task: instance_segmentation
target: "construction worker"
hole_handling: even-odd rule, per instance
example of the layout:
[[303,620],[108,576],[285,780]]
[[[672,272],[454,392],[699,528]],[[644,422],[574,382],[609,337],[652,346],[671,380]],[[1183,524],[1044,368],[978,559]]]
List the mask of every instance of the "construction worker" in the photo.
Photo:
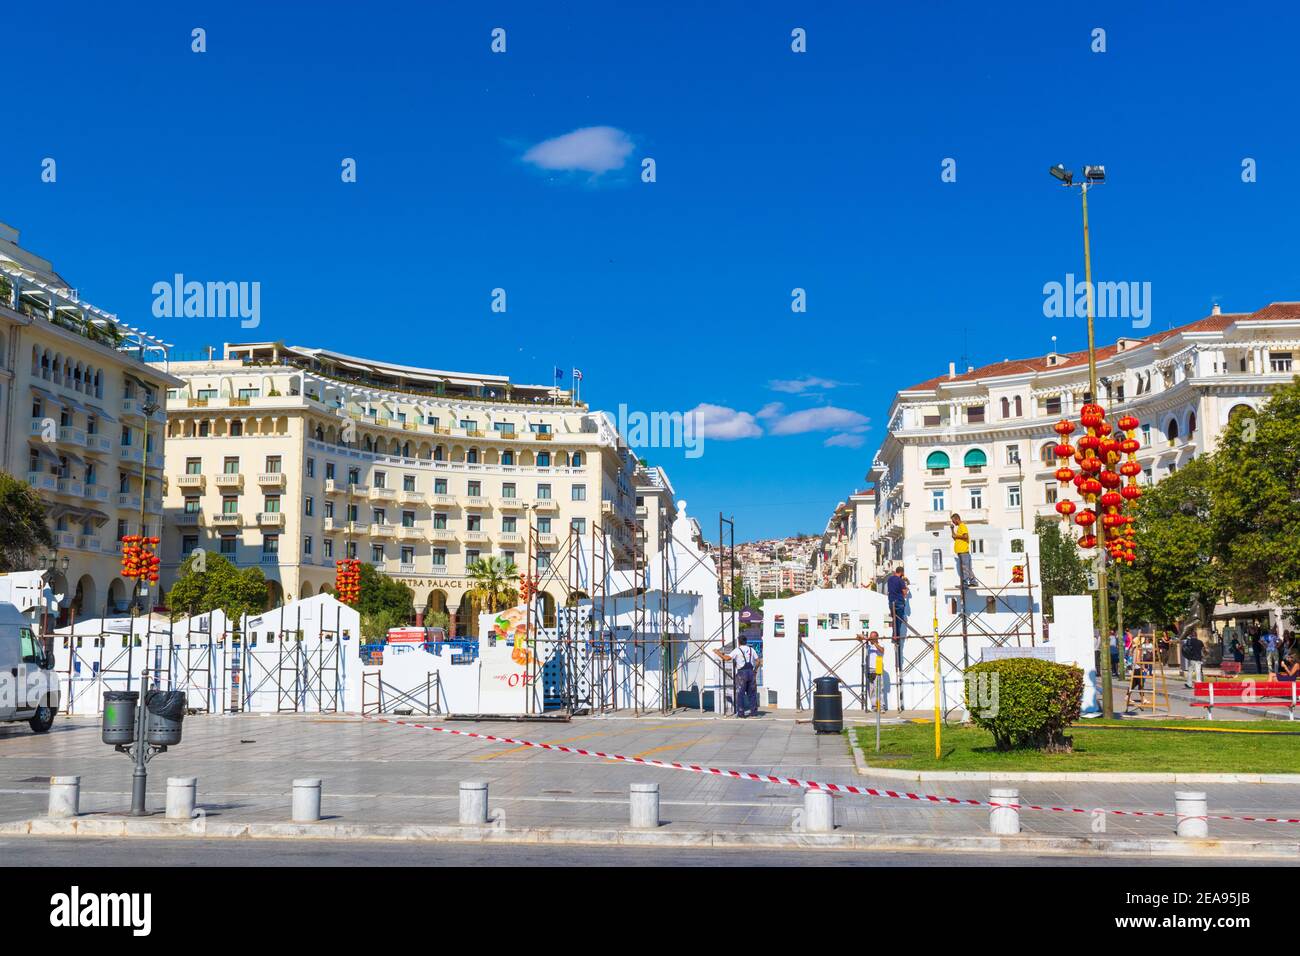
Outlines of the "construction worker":
[[970,537],[968,529],[958,514],[954,513],[950,517],[953,542],[953,549],[956,560],[958,577],[963,587],[975,587],[979,583],[974,579],[970,553]]
[[756,680],[756,672],[762,661],[753,648],[748,645],[746,636],[740,635],[733,649],[715,648],[714,652],[722,661],[731,661],[735,669],[735,708],[738,717],[758,716],[758,698]]
[[876,666],[876,660],[885,654],[878,631],[872,630],[868,636],[858,632],[856,638],[866,644],[866,651],[864,659],[864,679],[867,701],[872,709],[879,709],[880,689],[877,681]]

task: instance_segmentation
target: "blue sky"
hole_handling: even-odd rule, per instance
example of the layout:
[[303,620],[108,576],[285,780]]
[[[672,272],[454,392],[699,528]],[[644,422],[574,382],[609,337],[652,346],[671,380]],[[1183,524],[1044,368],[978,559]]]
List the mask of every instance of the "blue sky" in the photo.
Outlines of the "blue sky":
[[[894,391],[959,365],[980,363],[1084,345],[1082,321],[1043,318],[1043,284],[1082,271],[1078,194],[1053,185],[1049,164],[1105,163],[1110,181],[1091,201],[1096,278],[1152,283],[1152,332],[1202,317],[1216,301],[1237,312],[1300,296],[1295,228],[1300,172],[1292,41],[1300,16],[1283,4],[1100,3],[1085,5],[939,3],[401,4],[50,4],[26,5],[6,16],[7,123],[0,159],[0,215],[92,302],[189,350],[254,336],[445,368],[507,373],[520,382],[549,382],[553,366],[584,369],[583,396],[598,408],[671,411],[714,405],[702,457],[649,448],[707,530],[721,510],[736,518],[739,539],[822,529],[831,507],[862,482]],[[233,319],[153,319],[151,286],[179,272],[192,279],[261,282],[261,327],[243,331]],[[1133,333],[1127,320],[1103,321],[1101,341]],[[207,30],[207,53],[191,53],[192,28]],[[357,159],[357,183],[341,182],[342,158]],[[507,314],[490,311],[492,289],[507,290]],[[491,53],[491,30],[506,29],[506,53]],[[807,53],[791,51],[792,29],[807,30]],[[1242,159],[1257,161],[1258,182],[1242,183]],[[57,182],[41,182],[43,158],[57,160]],[[655,159],[657,182],[639,181],[643,158]],[[791,312],[792,289],[806,289],[807,312]],[[940,181],[943,159],[956,159],[957,182]],[[1106,53],[1090,51],[1095,27],[1106,29]],[[576,144],[547,142],[598,126]]]

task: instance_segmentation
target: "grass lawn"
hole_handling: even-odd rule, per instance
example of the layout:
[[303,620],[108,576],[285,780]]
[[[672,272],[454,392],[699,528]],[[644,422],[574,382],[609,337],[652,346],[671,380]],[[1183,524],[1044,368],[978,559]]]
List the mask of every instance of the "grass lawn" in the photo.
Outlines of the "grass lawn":
[[[1070,754],[1045,754],[1034,751],[997,752],[991,733],[972,726],[948,725],[942,731],[942,759],[935,761],[933,723],[917,723],[881,728],[881,753],[875,752],[875,728],[870,726],[855,728],[868,765],[913,770],[1088,772],[1093,771],[1133,772],[1300,773],[1300,721],[1207,721],[1202,719],[1146,721],[1093,719],[1080,722],[1070,729],[1075,751]],[[1290,733],[1244,733],[1270,730]],[[1218,734],[1215,730],[1239,731]]]

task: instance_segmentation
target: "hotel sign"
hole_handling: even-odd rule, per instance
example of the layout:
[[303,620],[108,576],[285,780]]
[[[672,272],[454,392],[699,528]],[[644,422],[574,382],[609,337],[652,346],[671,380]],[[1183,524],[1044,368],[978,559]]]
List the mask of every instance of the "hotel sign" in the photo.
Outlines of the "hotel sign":
[[442,578],[418,576],[397,576],[392,579],[410,587],[417,588],[464,589],[472,583],[468,578]]

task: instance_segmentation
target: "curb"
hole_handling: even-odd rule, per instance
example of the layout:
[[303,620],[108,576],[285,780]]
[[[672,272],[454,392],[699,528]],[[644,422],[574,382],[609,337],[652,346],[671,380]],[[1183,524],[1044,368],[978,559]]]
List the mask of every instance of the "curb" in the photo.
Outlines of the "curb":
[[1300,785],[1300,774],[1212,773],[1048,772],[922,771],[875,767],[870,766],[854,732],[847,732],[858,775],[882,779],[920,782],[933,781],[1032,782],[1113,783],[1238,784],[1243,783]]
[[69,819],[36,818],[0,825],[0,836],[116,838],[139,839],[238,839],[371,840],[440,843],[502,843],[506,844],[615,846],[635,848],[740,848],[901,851],[996,852],[1068,855],[1143,855],[1173,858],[1300,858],[1300,843],[1283,841],[1163,839],[1108,839],[1026,835],[1010,836],[923,836],[842,832],[822,834],[770,832],[640,830],[612,828],[517,828],[446,825],[382,825],[206,822],[206,826],[161,820],[89,817]]

